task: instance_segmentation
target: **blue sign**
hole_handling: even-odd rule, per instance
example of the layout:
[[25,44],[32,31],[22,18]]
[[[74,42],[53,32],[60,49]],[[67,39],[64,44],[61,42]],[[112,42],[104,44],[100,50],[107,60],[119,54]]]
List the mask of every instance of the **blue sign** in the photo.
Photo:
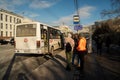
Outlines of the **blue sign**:
[[82,25],[75,25],[74,28],[74,30],[78,30],[77,31],[82,29]]
[[79,22],[73,22],[73,24],[79,24]]

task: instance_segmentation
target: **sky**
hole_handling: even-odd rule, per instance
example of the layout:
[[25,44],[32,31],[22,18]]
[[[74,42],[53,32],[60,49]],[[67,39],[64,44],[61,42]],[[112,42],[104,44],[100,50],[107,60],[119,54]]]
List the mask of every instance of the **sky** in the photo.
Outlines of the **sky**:
[[[74,0],[0,0],[0,8],[10,11],[25,17],[36,21],[40,21],[40,22],[54,26],[56,26],[63,25],[63,24],[68,26],[72,29],[74,29],[73,16],[77,14],[75,5]],[[77,0],[78,4],[78,10],[80,18],[80,24],[83,25],[87,25],[92,24],[96,21],[102,20],[100,13],[102,10],[106,9],[110,9],[111,7],[111,5],[110,0]]]

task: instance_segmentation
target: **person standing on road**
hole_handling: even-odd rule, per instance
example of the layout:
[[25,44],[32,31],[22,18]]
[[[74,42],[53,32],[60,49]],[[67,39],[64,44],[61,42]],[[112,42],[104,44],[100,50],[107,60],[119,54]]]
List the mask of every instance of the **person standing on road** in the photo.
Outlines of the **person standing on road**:
[[79,36],[78,47],[77,45],[78,55],[78,59],[80,62],[79,61],[80,64],[80,68],[78,65],[78,68],[82,73],[84,69],[84,57],[86,53],[86,38],[82,36],[84,35],[82,34],[80,34]]
[[67,63],[66,70],[71,70],[71,62],[72,52],[74,45],[74,41],[71,37],[73,36],[70,34],[69,33],[67,38],[65,38],[65,45],[66,43],[65,47],[66,46],[65,50]]
[[97,54],[101,55],[102,53],[102,36],[101,38],[99,34],[96,39],[97,49]]
[[107,53],[109,53],[109,49],[111,44],[111,39],[109,35],[106,40],[106,41]]
[[75,45],[74,45],[72,58],[72,65],[75,65],[74,60],[75,62],[75,58],[76,59],[78,63],[78,58],[77,60],[78,56],[78,50],[77,52],[78,41],[78,34],[74,34],[73,38],[74,40]]

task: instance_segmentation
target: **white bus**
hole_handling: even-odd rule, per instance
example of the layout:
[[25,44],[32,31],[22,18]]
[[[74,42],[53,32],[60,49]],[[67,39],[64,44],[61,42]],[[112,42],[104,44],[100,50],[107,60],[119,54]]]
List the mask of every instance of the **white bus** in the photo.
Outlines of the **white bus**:
[[61,45],[64,43],[62,39],[60,38],[62,38],[62,34],[60,30],[52,27],[48,25],[38,22],[30,22],[28,23],[24,23],[16,24],[15,31],[15,52],[18,53],[37,53],[41,54],[48,53],[53,53],[54,50],[64,47]]

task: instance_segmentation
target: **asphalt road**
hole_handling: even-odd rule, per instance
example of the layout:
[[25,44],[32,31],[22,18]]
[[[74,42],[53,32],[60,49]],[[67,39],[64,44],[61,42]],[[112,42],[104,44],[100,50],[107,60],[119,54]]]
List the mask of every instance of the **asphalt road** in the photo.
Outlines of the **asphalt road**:
[[12,46],[9,44],[5,45],[0,45],[0,80],[15,80],[13,79],[18,80],[16,79],[21,80],[17,78],[21,78],[19,76],[24,73],[24,74],[27,73],[31,73],[32,71],[33,70],[46,61],[48,60],[43,56],[36,54],[30,55],[32,54],[22,54],[14,53],[14,46]]
[[14,46],[12,46],[9,44],[5,45],[0,45],[0,80],[2,80],[2,78],[4,75],[8,67],[8,65],[9,65],[12,58],[14,54]]

